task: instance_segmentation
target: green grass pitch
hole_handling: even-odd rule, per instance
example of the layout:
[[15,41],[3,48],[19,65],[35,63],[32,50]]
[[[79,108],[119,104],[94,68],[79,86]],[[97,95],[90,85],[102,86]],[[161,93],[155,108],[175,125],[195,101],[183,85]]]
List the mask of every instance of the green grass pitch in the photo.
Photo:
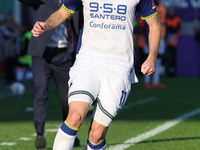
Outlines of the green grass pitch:
[[[193,111],[200,107],[200,79],[196,77],[173,77],[169,78],[162,78],[163,83],[165,83],[167,87],[166,89],[144,89],[142,84],[143,82],[143,78],[139,78],[139,83],[132,85],[132,89],[128,99],[123,109],[118,112],[118,116],[114,119],[108,131],[106,139],[107,141],[107,149],[118,144],[126,145],[124,142],[138,136],[148,132],[165,123],[178,117]],[[26,111],[27,108],[33,107],[34,90],[31,87],[27,88],[25,93],[20,100],[14,99],[8,89],[1,88],[0,93],[0,150],[35,150],[34,144],[35,140],[35,131],[33,123],[33,111]],[[177,124],[148,138],[146,138],[136,143],[132,141],[128,143],[129,145],[125,150],[200,150],[200,113],[196,113],[196,114],[181,121]],[[52,150],[53,141],[56,134],[56,131],[62,123],[62,119],[61,104],[58,97],[58,93],[56,88],[53,85],[50,89],[49,95],[48,114],[45,127],[45,135],[47,142],[47,150]],[[89,114],[85,120],[78,133],[78,136],[81,142],[81,148],[75,148],[72,150],[82,150],[87,139],[87,135],[91,117]]]

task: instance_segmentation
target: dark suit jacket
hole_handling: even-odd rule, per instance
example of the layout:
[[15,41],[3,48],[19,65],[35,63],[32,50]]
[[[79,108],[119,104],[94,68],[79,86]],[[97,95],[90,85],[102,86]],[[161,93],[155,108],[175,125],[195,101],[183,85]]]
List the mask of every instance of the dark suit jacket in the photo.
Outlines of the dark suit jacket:
[[[32,37],[30,41],[28,50],[28,54],[32,56],[37,56],[42,57],[46,47],[48,43],[49,38],[50,38],[54,31],[55,30],[50,30],[45,32],[38,37]],[[34,22],[39,21],[44,21],[54,12],[59,9],[59,5],[58,1],[60,0],[43,0],[41,1],[45,3],[43,4],[42,4],[37,8],[39,9],[34,10]],[[74,56],[75,54],[77,42],[77,36],[74,29],[73,25],[73,21],[68,20],[65,24],[67,26],[68,36],[68,54],[69,56],[72,52]]]

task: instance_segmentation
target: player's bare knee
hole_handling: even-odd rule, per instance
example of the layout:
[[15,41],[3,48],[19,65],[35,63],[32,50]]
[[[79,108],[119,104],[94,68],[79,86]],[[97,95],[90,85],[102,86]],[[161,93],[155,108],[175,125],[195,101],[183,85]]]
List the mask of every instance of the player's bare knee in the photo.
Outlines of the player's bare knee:
[[89,138],[92,143],[96,144],[103,140],[105,138],[103,132],[102,132],[98,130],[91,130],[89,134]]
[[70,119],[69,124],[73,127],[79,127],[81,124],[83,119],[82,118],[80,114],[81,113],[75,112],[74,112],[70,115]]

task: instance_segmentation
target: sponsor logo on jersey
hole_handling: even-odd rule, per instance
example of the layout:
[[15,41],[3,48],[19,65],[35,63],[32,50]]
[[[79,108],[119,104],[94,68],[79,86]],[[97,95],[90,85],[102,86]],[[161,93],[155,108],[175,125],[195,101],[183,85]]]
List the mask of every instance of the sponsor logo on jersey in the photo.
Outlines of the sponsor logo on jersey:
[[90,13],[90,17],[92,18],[105,19],[116,20],[125,21],[126,19],[126,17],[124,16],[116,15],[104,14],[100,14]]
[[[125,26],[123,22],[126,21],[127,6],[122,4],[118,4],[116,5],[112,3],[105,3],[91,2],[89,3],[90,11],[90,17],[92,21],[90,23],[90,27],[94,28],[103,29],[121,30],[125,30],[126,28],[126,24]],[[120,23],[114,24],[113,21],[116,20],[118,21],[116,22],[122,22]],[[98,20],[97,19],[102,21],[96,21],[94,20]],[[104,23],[104,20],[108,20],[106,21]],[[109,20],[111,21],[108,21]],[[108,23],[109,22],[111,23]]]
[[105,29],[120,30],[125,30],[126,29],[126,25],[122,24],[110,24],[109,22],[109,24],[102,22],[104,23],[96,23],[93,21],[90,22],[90,27],[95,28],[101,29]]
[[91,2],[89,3],[90,11],[90,17],[93,18],[103,19],[116,20],[124,21],[126,20],[127,6],[122,4],[115,5],[112,3],[101,3],[95,2]]

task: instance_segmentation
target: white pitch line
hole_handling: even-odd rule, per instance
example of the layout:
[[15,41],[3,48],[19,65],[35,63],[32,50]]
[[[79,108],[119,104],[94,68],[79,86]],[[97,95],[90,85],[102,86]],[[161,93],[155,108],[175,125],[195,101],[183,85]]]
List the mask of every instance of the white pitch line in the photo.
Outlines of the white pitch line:
[[200,108],[197,109],[192,111],[176,118],[165,123],[161,125],[160,125],[153,129],[149,131],[132,138],[125,141],[124,143],[109,147],[107,150],[124,150],[124,149],[136,144],[137,143],[138,143],[148,138],[155,136],[155,135],[160,133],[174,126],[183,121],[200,113]]
[[46,129],[46,132],[58,132],[58,129],[60,128],[55,128],[57,129]]
[[11,146],[16,145],[16,143],[12,143],[4,142],[2,143],[0,143],[0,146]]
[[19,140],[26,141],[32,140],[32,138],[26,137],[20,137]]

